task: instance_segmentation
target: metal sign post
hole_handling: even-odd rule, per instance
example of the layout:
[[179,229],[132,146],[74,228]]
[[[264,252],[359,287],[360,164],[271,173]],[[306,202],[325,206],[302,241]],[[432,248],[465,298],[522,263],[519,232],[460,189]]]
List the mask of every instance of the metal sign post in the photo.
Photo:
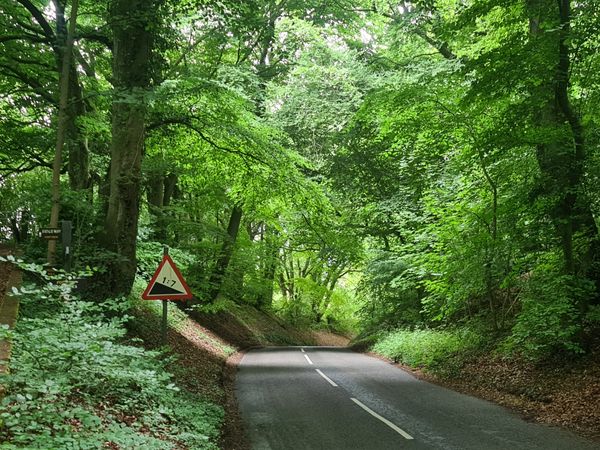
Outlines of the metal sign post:
[[72,222],[70,221],[63,220],[61,224],[61,241],[63,246],[64,252],[64,263],[66,272],[70,272],[72,267],[72,252],[71,248],[72,238]]
[[167,327],[168,305],[168,300],[162,300],[162,307],[163,305],[162,312],[161,333],[161,340],[163,345],[167,345]]
[[[167,345],[167,328],[168,306],[168,300],[164,299],[162,301],[162,310],[161,333],[161,339],[163,345]],[[168,247],[165,245],[163,249],[163,258],[168,255]]]

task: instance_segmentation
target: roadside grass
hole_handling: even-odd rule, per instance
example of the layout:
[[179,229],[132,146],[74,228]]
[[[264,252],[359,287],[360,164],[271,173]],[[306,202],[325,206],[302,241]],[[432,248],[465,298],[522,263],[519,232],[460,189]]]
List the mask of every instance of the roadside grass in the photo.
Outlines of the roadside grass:
[[455,377],[462,367],[466,360],[483,351],[487,348],[487,342],[483,335],[470,329],[464,328],[441,330],[426,329],[408,330],[401,329],[379,336],[371,347],[373,351],[395,361],[412,367],[421,368],[442,377]]

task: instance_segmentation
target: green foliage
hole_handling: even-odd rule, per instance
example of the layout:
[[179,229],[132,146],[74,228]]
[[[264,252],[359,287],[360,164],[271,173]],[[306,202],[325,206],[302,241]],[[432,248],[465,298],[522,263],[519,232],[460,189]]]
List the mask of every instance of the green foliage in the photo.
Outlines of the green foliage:
[[354,286],[351,286],[351,280],[347,278],[345,285],[336,287],[331,294],[325,310],[322,316],[322,321],[327,328],[331,331],[341,333],[347,335],[353,335],[359,330],[361,325],[358,314],[359,303],[356,298]]
[[318,328],[326,328],[334,332],[347,333],[354,333],[358,328],[357,312],[358,304],[354,294],[354,289],[344,286],[337,286],[332,289],[309,277],[295,278],[293,282],[294,296],[288,296],[279,294],[274,297],[272,308],[277,314],[285,320],[297,325]]
[[[133,272],[133,248],[137,237],[138,274],[149,277],[168,243],[205,311],[220,311],[239,301],[276,311],[290,320],[342,329],[361,327],[365,332],[483,322],[499,336],[509,336],[502,348],[541,359],[557,351],[579,352],[597,331],[600,288],[589,282],[600,280],[600,249],[596,217],[600,217],[600,45],[597,1],[573,2],[568,24],[554,1],[418,1],[400,7],[388,2],[259,1],[253,2],[163,2],[153,11],[151,68],[140,79],[152,78],[152,87],[143,91],[147,121],[140,175],[136,159],[133,185],[142,182],[141,203],[127,201],[131,210],[117,221],[140,216],[139,229],[107,239],[105,218],[110,200],[112,157],[119,128],[110,125],[116,106],[140,97],[114,94],[112,86],[128,63],[113,66],[107,31],[120,21],[107,21],[106,2],[83,2],[78,25],[67,138],[61,187],[61,218],[74,221],[74,267],[96,269],[86,299],[103,297],[119,278],[118,264]],[[28,257],[42,261],[47,243],[34,235],[49,222],[50,172],[55,137],[62,15],[41,1],[7,3],[0,20],[0,129],[5,144],[0,151],[0,238],[21,242]],[[79,157],[91,169],[79,185],[72,169]],[[40,320],[54,317],[50,300],[37,308]],[[233,209],[243,212],[238,231],[228,228]],[[42,294],[50,299],[61,293],[57,287]],[[68,8],[70,2],[55,2],[55,9]],[[352,276],[361,270],[359,284]]]
[[364,275],[359,286],[362,306],[360,312],[361,322],[363,329],[370,331],[395,329],[399,326],[409,326],[421,323],[423,320],[421,314],[421,301],[424,292],[422,286],[421,277],[416,267],[411,264],[410,258],[389,252],[379,252],[370,257],[364,270]]
[[600,305],[591,305],[590,309],[586,315],[586,319],[588,323],[589,323],[591,327],[600,327]]
[[[164,250],[164,245],[158,242],[148,241],[143,241],[138,243],[136,255],[137,257],[138,275],[139,274],[148,279],[153,275],[162,259]],[[176,248],[168,247],[170,257],[176,262],[177,266],[182,273],[186,273],[190,267],[194,264],[196,258],[187,251]]]
[[50,206],[50,196],[47,188],[50,180],[48,174],[38,169],[30,173],[18,174],[0,178],[0,226],[2,239],[9,238],[19,243],[28,242],[38,231],[34,224],[38,221],[45,225],[49,218]]
[[593,294],[594,286],[591,282],[574,277],[557,273],[553,264],[546,264],[538,267],[531,273],[520,294],[522,308],[512,329],[512,334],[503,344],[502,349],[507,352],[514,352],[519,353],[528,358],[536,360],[547,358],[556,353],[565,352],[578,354],[583,351],[578,339],[582,330],[582,322],[577,305],[579,300],[588,298]]
[[[3,376],[2,383],[7,389],[0,410],[0,436],[5,443],[2,448],[62,448],[95,449],[110,441],[123,448],[140,449],[150,448],[171,449],[175,443],[198,449],[218,448],[214,443],[223,414],[221,408],[180,390],[173,384],[167,367],[171,361],[157,352],[145,350],[124,339],[126,316],[108,318],[103,311],[122,309],[123,299],[102,305],[79,300],[71,294],[71,281],[63,280],[48,280],[40,289],[31,287],[20,290],[22,316],[13,335],[13,350],[10,373]],[[40,277],[46,278],[46,274],[34,269]]]
[[448,330],[427,329],[407,330],[398,330],[382,335],[372,347],[374,351],[394,360],[415,367],[422,367],[437,374],[444,376],[456,375],[465,359],[485,349],[486,340],[480,333],[467,328],[460,328]]
[[359,107],[365,92],[376,84],[376,79],[359,58],[358,52],[349,49],[346,43],[340,40],[335,40],[336,29],[329,30],[332,36],[305,21],[283,19],[278,28],[280,39],[305,41],[300,57],[284,82],[270,83],[267,106],[271,113],[270,120],[283,129],[290,137],[299,153],[308,157],[311,163],[317,166],[323,165],[339,133]]

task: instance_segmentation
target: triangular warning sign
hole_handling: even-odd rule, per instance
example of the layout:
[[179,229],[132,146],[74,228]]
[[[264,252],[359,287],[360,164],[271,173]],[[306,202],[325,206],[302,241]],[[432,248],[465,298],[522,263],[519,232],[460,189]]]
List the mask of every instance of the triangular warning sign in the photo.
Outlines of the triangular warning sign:
[[191,291],[180,272],[169,255],[164,255],[160,264],[149,283],[146,289],[142,295],[142,299],[149,300],[187,300],[193,297]]

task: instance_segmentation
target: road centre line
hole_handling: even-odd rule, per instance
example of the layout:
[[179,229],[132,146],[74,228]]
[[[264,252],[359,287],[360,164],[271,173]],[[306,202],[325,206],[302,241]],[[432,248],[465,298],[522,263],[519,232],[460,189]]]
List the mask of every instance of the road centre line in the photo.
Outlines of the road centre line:
[[313,362],[311,360],[308,356],[309,355],[304,354],[304,356],[310,365],[313,365]]
[[301,348],[301,352],[305,353],[305,352],[304,348]]
[[317,373],[318,373],[327,381],[334,387],[335,387],[339,386],[326,375],[320,370],[319,369],[315,369]]
[[413,440],[414,438],[403,430],[391,422],[387,419],[378,414],[369,408],[361,402],[355,398],[351,398],[351,400],[367,412],[384,423],[404,437],[405,439],[409,440]]

